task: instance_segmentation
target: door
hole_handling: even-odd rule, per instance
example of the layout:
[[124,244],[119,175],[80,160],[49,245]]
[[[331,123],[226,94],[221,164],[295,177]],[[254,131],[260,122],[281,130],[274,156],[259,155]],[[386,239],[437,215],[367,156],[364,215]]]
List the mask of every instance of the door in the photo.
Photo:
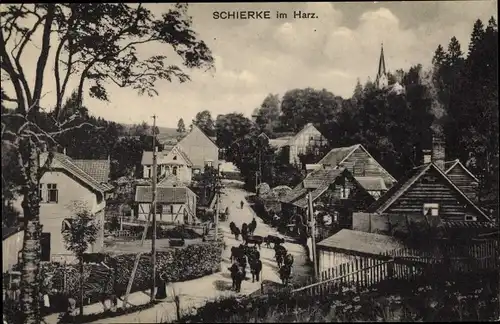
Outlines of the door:
[[50,261],[50,254],[51,256],[50,249],[50,240],[51,238],[50,233],[47,233],[45,232],[41,234],[41,240],[40,238],[41,244],[41,261]]

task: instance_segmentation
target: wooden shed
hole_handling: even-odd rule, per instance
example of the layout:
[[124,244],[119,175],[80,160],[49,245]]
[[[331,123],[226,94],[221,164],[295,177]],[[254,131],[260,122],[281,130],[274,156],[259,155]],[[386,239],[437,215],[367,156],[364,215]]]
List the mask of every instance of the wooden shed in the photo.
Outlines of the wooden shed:
[[320,273],[344,263],[351,262],[362,257],[367,257],[375,259],[380,258],[381,254],[398,249],[403,248],[403,244],[393,237],[379,234],[357,231],[346,229],[342,230],[318,243],[316,247],[318,258],[318,269]]

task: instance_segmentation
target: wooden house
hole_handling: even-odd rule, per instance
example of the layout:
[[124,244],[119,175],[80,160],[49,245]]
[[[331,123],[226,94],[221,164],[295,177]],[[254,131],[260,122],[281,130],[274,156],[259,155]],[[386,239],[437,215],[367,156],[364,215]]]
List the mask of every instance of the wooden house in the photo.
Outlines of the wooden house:
[[[369,193],[350,172],[349,170],[342,168],[318,169],[312,172],[295,188],[286,195],[282,200],[282,213],[284,218],[295,220],[296,225],[300,222],[305,223],[308,219],[308,193],[310,192],[317,217],[319,230],[318,235],[322,237],[330,235],[332,231],[342,228],[349,228],[352,223],[352,213],[359,210],[363,210],[376,200]],[[296,231],[300,231],[299,227]]]
[[[196,213],[197,197],[195,193],[186,187],[182,187],[168,186],[168,184],[157,186],[157,209],[155,213],[156,219],[160,222],[174,224],[186,224],[191,223],[196,220]],[[138,206],[137,216],[138,214],[138,220],[144,221],[147,220],[150,212],[152,197],[152,186],[136,186],[135,201]]]
[[[388,188],[392,187],[396,180],[386,169],[381,166],[361,144],[358,144],[346,147],[334,148],[323,157],[317,164],[322,166],[324,168],[346,168],[352,173],[354,177],[363,177],[360,182],[365,185],[367,190],[371,191],[372,195],[376,197],[381,196]],[[385,184],[381,186],[381,180]]]
[[283,157],[283,162],[296,165],[302,165],[299,159],[299,155],[308,153],[308,150],[316,147],[328,145],[328,142],[318,129],[316,129],[312,123],[307,123],[303,129],[296,134],[289,136],[284,136],[269,140],[269,144],[280,151],[281,156]]
[[450,161],[445,162],[445,173],[448,177],[457,187],[461,189],[464,194],[472,201],[475,203],[478,203],[479,186],[480,181],[457,159],[456,160]]

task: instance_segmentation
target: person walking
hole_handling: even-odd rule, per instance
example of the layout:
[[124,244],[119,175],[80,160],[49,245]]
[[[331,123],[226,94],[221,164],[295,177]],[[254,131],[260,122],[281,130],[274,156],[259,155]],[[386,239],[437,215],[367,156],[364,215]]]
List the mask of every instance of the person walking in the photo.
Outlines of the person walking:
[[163,299],[167,298],[167,292],[166,288],[167,282],[166,273],[164,272],[159,276],[157,292],[155,298],[158,299]]

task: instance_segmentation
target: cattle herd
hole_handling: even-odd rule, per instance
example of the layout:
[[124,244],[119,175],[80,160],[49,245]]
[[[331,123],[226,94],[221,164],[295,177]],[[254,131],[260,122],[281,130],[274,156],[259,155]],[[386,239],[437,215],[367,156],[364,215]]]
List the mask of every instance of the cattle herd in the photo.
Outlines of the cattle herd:
[[[259,281],[262,270],[262,262],[260,259],[260,251],[262,243],[265,243],[267,248],[271,248],[271,243],[275,252],[275,259],[278,266],[280,279],[282,280],[283,284],[287,285],[291,276],[291,270],[293,265],[294,259],[284,246],[284,239],[273,235],[269,235],[265,238],[254,234],[257,224],[254,218],[250,224],[243,223],[241,230],[232,221],[229,225],[232,234],[235,235],[235,239],[239,241],[239,234],[244,242],[238,246],[231,247],[231,260],[232,264],[229,270],[231,274],[232,283],[232,287],[236,292],[240,292],[242,281],[246,279],[246,267],[249,265],[252,278],[252,282]],[[253,243],[253,247],[248,245]]]

